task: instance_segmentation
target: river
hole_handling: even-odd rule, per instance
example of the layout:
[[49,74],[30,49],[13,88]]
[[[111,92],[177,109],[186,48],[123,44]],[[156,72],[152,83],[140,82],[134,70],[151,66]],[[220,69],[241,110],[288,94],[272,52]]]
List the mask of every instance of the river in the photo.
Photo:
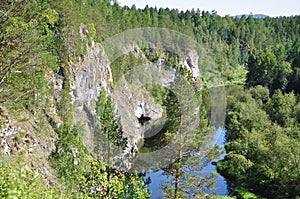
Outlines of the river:
[[[158,199],[163,198],[163,193],[164,185],[168,183],[170,185],[173,179],[172,175],[162,170],[158,170],[156,171],[151,171],[147,172],[145,178],[150,178],[151,181],[149,185],[149,188],[151,192],[151,199]],[[205,193],[210,193],[214,191],[218,194],[216,195],[224,196],[228,196],[228,186],[226,181],[221,175],[216,178],[215,179],[216,182],[214,188],[208,190],[204,190]],[[222,128],[218,128],[215,133],[212,142],[212,144],[216,144],[224,148],[225,136],[226,131]],[[211,164],[211,162],[206,166],[202,169],[203,177],[207,175],[211,172],[217,172],[216,167],[215,165]],[[211,161],[217,161],[221,159],[225,156],[225,151],[223,154],[218,157],[218,159]]]

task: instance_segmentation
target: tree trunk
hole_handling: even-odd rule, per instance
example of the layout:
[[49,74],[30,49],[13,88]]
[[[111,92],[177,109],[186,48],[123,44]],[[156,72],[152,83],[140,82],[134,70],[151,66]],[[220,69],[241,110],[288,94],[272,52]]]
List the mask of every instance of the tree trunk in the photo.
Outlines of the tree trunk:
[[179,183],[179,172],[176,171],[175,178],[175,184],[174,195],[174,199],[177,199],[178,197]]
[[176,165],[175,178],[175,184],[174,195],[174,199],[178,199],[178,194],[180,186],[179,184],[179,180],[181,172],[181,162],[182,156],[182,152],[180,149],[179,153],[178,164]]

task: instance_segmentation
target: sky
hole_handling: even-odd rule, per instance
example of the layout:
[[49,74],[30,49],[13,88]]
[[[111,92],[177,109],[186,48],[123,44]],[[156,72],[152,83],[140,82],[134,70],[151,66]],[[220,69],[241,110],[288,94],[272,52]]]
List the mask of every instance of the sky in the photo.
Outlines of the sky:
[[126,5],[130,7],[135,4],[137,8],[144,8],[148,4],[149,7],[154,7],[161,8],[159,7],[167,8],[176,8],[180,10],[185,10],[194,8],[195,10],[198,8],[202,11],[210,11],[215,10],[218,14],[222,16],[229,15],[233,16],[241,14],[251,14],[249,13],[258,14],[264,14],[273,17],[279,16],[283,16],[300,15],[300,0],[116,0],[120,3],[121,7]]

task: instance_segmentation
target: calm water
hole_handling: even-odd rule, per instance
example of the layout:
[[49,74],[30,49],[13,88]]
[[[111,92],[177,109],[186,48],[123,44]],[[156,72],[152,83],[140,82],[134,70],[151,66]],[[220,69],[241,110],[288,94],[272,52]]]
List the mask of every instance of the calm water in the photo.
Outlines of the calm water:
[[[162,193],[164,185],[167,183],[171,184],[173,177],[169,174],[161,170],[157,170],[159,171],[151,171],[146,173],[146,178],[150,177],[151,181],[149,185],[149,189],[151,190],[151,199],[158,199],[163,198],[163,193]],[[203,190],[207,193],[210,193],[214,191],[219,195],[224,196],[228,196],[228,186],[226,180],[221,176],[220,176],[215,179],[216,183],[214,188],[209,190]],[[215,133],[213,139],[212,144],[217,144],[222,147],[224,147],[225,135],[225,129],[219,128]],[[211,171],[216,172],[217,172],[216,167],[210,163],[205,167],[203,169],[203,175],[209,175]],[[217,159],[213,161],[216,161],[222,159],[225,155],[225,153],[224,153]]]

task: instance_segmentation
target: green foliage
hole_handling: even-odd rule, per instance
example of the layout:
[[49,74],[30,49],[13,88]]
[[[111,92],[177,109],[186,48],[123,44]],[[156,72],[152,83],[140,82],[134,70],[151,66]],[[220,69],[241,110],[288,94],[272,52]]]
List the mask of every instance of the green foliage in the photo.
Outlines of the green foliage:
[[[189,96],[188,91],[187,84],[181,84],[177,82],[176,86],[169,91],[163,102],[163,106],[166,108],[167,120],[164,127],[166,137],[169,142],[176,140],[176,144],[180,147],[174,152],[177,153],[177,160],[164,169],[174,176],[174,185],[165,187],[166,197],[170,198],[197,197],[203,196],[203,190],[206,188],[212,188],[214,184],[213,179],[218,175],[214,172],[207,176],[198,175],[201,173],[201,169],[220,154],[220,149],[216,147],[209,148],[205,146],[206,142],[210,142],[209,136],[214,131],[208,127],[208,120],[206,114],[206,109],[201,98],[195,97],[194,101],[189,100],[182,96],[175,95],[176,92],[181,91],[180,93],[185,96]],[[192,120],[196,120],[195,118],[184,115],[187,110],[186,108],[194,107],[194,105],[198,106],[200,111],[196,116],[199,123],[195,124]],[[197,128],[193,128],[192,124],[197,126]],[[176,81],[181,81],[178,78]],[[187,126],[183,124],[190,124]]]
[[96,31],[95,27],[93,23],[89,23],[87,26],[88,31],[89,31],[87,35],[88,35],[88,39],[90,46],[91,44],[91,42],[96,40]]
[[257,196],[254,194],[242,188],[238,187],[237,186],[234,190],[235,195],[239,198],[244,199],[264,199],[261,197]]
[[294,109],[296,105],[297,102],[294,93],[284,94],[279,90],[277,90],[270,100],[268,102],[265,107],[266,111],[270,116],[270,119],[275,122],[281,125],[282,126],[288,126],[292,125],[295,121],[294,120],[295,118],[293,117],[294,113]]
[[249,91],[254,99],[259,102],[261,102],[261,106],[264,102],[265,104],[269,99],[270,94],[269,89],[265,88],[267,87],[261,87],[263,86],[259,85],[258,86],[250,88]]
[[[57,70],[59,62],[59,57],[56,53],[54,48],[56,40],[52,30],[56,29],[58,18],[58,14],[55,10],[51,9],[47,3],[38,0],[28,2],[22,1],[18,1],[12,4],[7,1],[2,2],[1,10],[6,13],[0,20],[1,25],[0,29],[1,33],[0,58],[1,58],[0,69],[0,82],[1,88],[5,88],[1,93],[1,98],[7,102],[17,102],[24,107],[27,105],[34,104],[35,96],[36,95],[35,90],[39,91],[45,89],[45,72],[53,70]],[[44,83],[43,87],[37,87],[37,85],[42,85],[38,82]]]
[[[222,74],[223,82],[230,84],[242,84],[246,81],[250,91],[241,92],[235,97],[229,96],[229,101],[226,122],[228,144],[226,148],[228,155],[220,165],[221,171],[226,171],[244,187],[269,198],[296,198],[300,192],[299,183],[299,134],[300,108],[299,102],[300,62],[299,16],[259,19],[251,17],[234,18],[227,16],[221,17],[215,12],[185,11],[152,8],[138,9],[134,6],[130,8],[108,0],[77,0],[45,1],[39,0],[23,1],[5,0],[0,3],[0,103],[13,110],[25,109],[33,113],[34,117],[43,120],[45,109],[50,106],[49,97],[52,93],[48,83],[49,75],[58,71],[59,66],[64,66],[66,71],[61,103],[57,104],[59,114],[66,123],[57,131],[59,138],[56,143],[56,148],[50,159],[59,176],[71,187],[70,193],[82,198],[81,193],[91,194],[87,188],[78,194],[78,184],[87,182],[80,178],[96,172],[101,178],[95,178],[94,188],[102,183],[103,177],[108,170],[112,184],[107,183],[106,187],[113,191],[111,197],[127,196],[134,198],[143,198],[144,190],[138,188],[144,186],[132,178],[114,172],[100,162],[91,163],[87,161],[88,153],[78,137],[81,131],[79,127],[72,127],[66,124],[71,122],[72,112],[69,99],[70,83],[70,70],[67,64],[78,61],[78,57],[85,54],[85,44],[80,36],[79,28],[85,25],[88,30],[87,38],[90,44],[93,40],[98,42],[127,29],[141,27],[156,27],[169,28],[187,34],[208,50],[218,69]],[[60,193],[37,185],[40,181],[31,170],[22,171],[17,169],[15,173],[8,165],[0,166],[2,193],[14,192],[15,196],[24,198],[23,192],[32,198],[48,198]],[[151,91],[158,102],[166,107],[169,120],[166,124],[164,139],[168,141],[179,136],[177,127],[181,121],[178,115],[184,108],[172,93],[154,87]],[[126,143],[122,136],[122,131],[119,120],[116,116],[110,99],[102,96],[98,112],[100,127],[114,144],[124,147]],[[114,61],[111,65],[114,83],[136,65],[143,63],[139,55],[130,53]],[[200,125],[203,129],[196,132],[196,140],[189,139],[186,145],[196,150],[201,146],[203,137],[208,131],[207,126],[206,111],[201,108]],[[165,57],[167,67],[178,66],[178,57],[168,52]],[[147,58],[154,63],[160,56],[157,51],[149,52],[143,51]],[[179,163],[175,165],[180,175],[176,174],[177,180],[182,173],[181,166],[187,163],[181,156]],[[236,191],[241,197],[252,198],[251,194]],[[233,166],[238,168],[234,174]],[[132,185],[124,185],[124,181]],[[98,192],[102,197],[106,194]],[[17,178],[18,175],[26,177]],[[169,35],[163,35],[166,39]]]
[[272,72],[273,72],[274,68],[277,64],[276,56],[269,50],[266,52],[261,51],[263,50],[257,51],[258,50],[253,50],[253,51],[250,55],[248,62],[248,67],[247,82],[249,86],[253,86],[258,85],[267,86],[272,83],[274,76]]
[[248,61],[248,68],[247,79],[246,81],[248,86],[253,86],[260,85],[268,87],[273,93],[277,89],[285,90],[287,87],[291,77],[292,70],[291,63],[286,60],[286,52],[280,52],[284,55],[276,55],[276,51],[272,52],[269,48],[265,51],[261,50],[260,51],[254,50],[251,52]]
[[132,52],[131,52],[126,55],[124,55],[116,59],[110,66],[112,71],[113,81],[116,84],[121,77],[125,75],[125,79],[126,77],[127,72],[128,72],[136,66],[138,66],[145,62],[144,61],[142,57],[136,55]]
[[63,193],[56,187],[47,186],[45,180],[41,174],[38,169],[34,169],[25,161],[18,157],[3,157],[2,155],[0,162],[0,198],[10,199],[21,198],[27,199],[38,198],[70,198],[70,196]]
[[66,125],[59,128],[57,132],[60,138],[56,142],[56,148],[50,158],[52,165],[57,171],[60,178],[65,185],[65,191],[71,193],[73,198],[93,198],[97,197],[104,198],[137,198],[142,199],[149,198],[149,193],[142,179],[137,177],[136,175],[122,173],[113,169],[99,160],[91,157],[80,139],[80,134],[82,130],[80,126],[76,126],[72,127]]
[[218,162],[218,168],[224,172],[227,176],[225,176],[231,179],[239,178],[244,175],[245,175],[249,168],[253,167],[253,163],[249,160],[246,159],[246,157],[240,154],[228,153],[224,159]]
[[79,136],[83,131],[82,127],[78,126],[73,127],[68,125],[63,125],[56,131],[59,137],[55,144],[56,148],[52,153],[50,157],[51,162],[53,167],[57,170],[59,177],[72,189],[76,190],[77,183],[80,182],[83,174],[87,168],[87,164],[88,152],[85,148]]
[[258,107],[258,103],[252,98],[250,94],[241,91],[235,96],[231,96],[227,98],[229,102],[227,106],[226,124],[225,125],[228,132],[225,138],[229,141],[231,141],[239,138],[245,136],[244,133],[247,133],[247,129],[249,131],[254,128],[260,131],[264,130],[266,122],[268,119],[268,115],[262,110]]
[[[148,7],[142,9],[138,9],[134,6],[130,8],[126,6],[121,6],[115,1],[112,5],[109,0],[99,1],[83,1],[63,0],[56,3],[52,3],[67,23],[70,29],[68,35],[68,43],[71,48],[70,54],[72,59],[81,54],[84,53],[79,34],[77,29],[83,24],[94,24],[93,28],[89,28],[89,35],[95,28],[95,36],[90,37],[97,41],[100,41],[125,30],[140,27],[158,27],[167,28],[181,32],[193,38],[205,48],[209,50],[223,77],[225,82],[243,84],[245,79],[245,70],[244,65],[248,63],[248,68],[251,70],[250,64],[258,65],[253,62],[253,52],[256,58],[258,52],[261,50],[267,56],[260,56],[268,62],[262,67],[266,67],[263,72],[274,67],[274,70],[268,72],[268,77],[277,81],[272,82],[276,88],[283,88],[288,87],[286,80],[290,78],[291,66],[299,68],[297,62],[299,39],[297,41],[297,36],[299,33],[299,26],[296,26],[299,16],[261,19],[254,19],[252,16],[239,18],[228,17],[219,17],[216,12],[198,11],[182,11],[171,9],[160,9]],[[154,53],[146,53],[146,56],[150,57],[152,61],[157,60],[158,56]],[[166,57],[168,65],[172,65],[175,57]],[[295,88],[295,84],[289,86]],[[270,65],[277,62],[275,66]],[[271,74],[275,74],[273,79]]]
[[135,175],[131,174],[126,174],[115,171],[113,173],[111,169],[104,164],[97,160],[93,159],[89,161],[89,168],[84,174],[83,180],[81,186],[81,191],[85,193],[92,198],[108,198],[106,199],[115,198],[130,198],[145,199],[150,198],[149,192],[145,187],[145,185],[143,181]]
[[[96,154],[100,154],[100,152],[107,151],[109,156],[111,148],[110,143],[124,150],[126,148],[127,144],[127,138],[123,136],[123,133],[121,124],[120,119],[115,112],[113,104],[111,98],[108,96],[106,96],[106,92],[103,90],[99,96],[98,99],[96,107],[97,119],[99,124],[98,129],[95,133],[96,140],[97,144],[96,149]],[[105,149],[103,145],[108,145],[106,149]],[[103,138],[107,139],[106,143],[105,143]]]
[[168,96],[168,92],[167,89],[162,86],[158,84],[153,85],[149,86],[148,86],[147,90],[149,90],[151,94],[154,98],[156,103],[160,105],[163,105],[165,101],[166,96]]
[[300,160],[298,143],[300,142],[296,125],[299,126],[294,111],[298,101],[293,93],[284,94],[280,91],[275,91],[275,94],[269,99],[265,89],[261,87],[250,88],[250,91],[239,92],[234,98],[232,95],[229,99],[228,112],[226,119],[227,137],[228,142],[225,146],[227,154],[223,160],[218,163],[218,170],[225,176],[233,181],[241,190],[236,190],[236,196],[243,198],[256,198],[246,190],[249,190],[256,194],[269,198],[295,198],[299,189],[297,183],[299,179],[299,169],[298,165]]

